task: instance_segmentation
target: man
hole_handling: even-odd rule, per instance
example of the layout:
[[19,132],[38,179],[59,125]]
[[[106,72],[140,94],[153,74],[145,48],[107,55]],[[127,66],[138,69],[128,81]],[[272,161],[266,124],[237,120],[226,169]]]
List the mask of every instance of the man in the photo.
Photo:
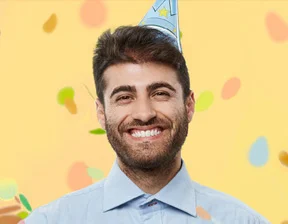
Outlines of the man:
[[108,140],[117,156],[108,177],[90,186],[66,195],[50,203],[35,209],[25,220],[26,224],[138,224],[213,224],[269,224],[265,218],[235,198],[204,186],[190,179],[185,163],[181,156],[181,149],[188,134],[188,126],[193,117],[195,104],[194,93],[190,89],[190,83],[188,71],[185,60],[179,48],[179,41],[175,41],[172,36],[157,29],[145,26],[125,26],[117,28],[113,34],[108,30],[98,40],[93,61],[93,69],[98,98],[96,102],[98,121],[106,131]]

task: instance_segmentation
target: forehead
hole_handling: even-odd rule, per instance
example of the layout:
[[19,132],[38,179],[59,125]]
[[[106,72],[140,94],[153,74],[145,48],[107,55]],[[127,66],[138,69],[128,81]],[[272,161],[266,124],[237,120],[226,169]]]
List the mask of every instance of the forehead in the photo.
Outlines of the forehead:
[[181,88],[180,84],[177,79],[177,74],[175,70],[169,66],[155,63],[136,64],[130,63],[122,63],[124,64],[119,64],[108,67],[104,73],[104,78],[107,84],[105,94],[111,93],[115,87],[122,85],[129,85],[133,86],[140,91],[146,89],[146,86],[154,82],[161,82],[165,81],[175,88]]

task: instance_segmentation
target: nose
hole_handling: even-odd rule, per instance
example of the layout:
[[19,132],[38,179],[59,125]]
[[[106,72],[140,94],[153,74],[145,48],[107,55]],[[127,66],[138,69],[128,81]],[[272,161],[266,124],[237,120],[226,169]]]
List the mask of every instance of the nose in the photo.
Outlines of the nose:
[[156,116],[156,112],[154,109],[152,104],[149,100],[145,99],[143,100],[138,100],[137,103],[134,104],[134,106],[132,114],[132,118],[137,120],[141,120],[143,122],[148,122],[148,121]]

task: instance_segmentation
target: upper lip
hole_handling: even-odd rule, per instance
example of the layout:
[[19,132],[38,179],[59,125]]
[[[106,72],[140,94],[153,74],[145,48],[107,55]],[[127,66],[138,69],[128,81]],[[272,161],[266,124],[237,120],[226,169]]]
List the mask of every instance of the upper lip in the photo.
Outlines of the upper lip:
[[164,129],[163,126],[159,125],[155,125],[151,126],[138,126],[130,127],[126,130],[129,132],[133,129],[142,130],[150,130],[156,128],[160,128],[162,131]]

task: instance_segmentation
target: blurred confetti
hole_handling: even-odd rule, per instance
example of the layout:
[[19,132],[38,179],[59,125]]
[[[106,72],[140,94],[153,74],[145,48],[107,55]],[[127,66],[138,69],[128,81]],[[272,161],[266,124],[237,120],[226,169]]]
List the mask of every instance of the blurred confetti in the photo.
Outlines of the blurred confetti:
[[91,168],[87,168],[87,172],[90,177],[96,180],[102,179],[104,176],[103,170],[102,172],[100,169],[89,167]]
[[282,165],[283,165],[287,167],[288,167],[288,153],[284,151],[281,151],[279,155],[279,159]]
[[87,167],[88,168],[84,162],[77,162],[73,164],[69,170],[68,175],[68,179],[67,177],[68,182],[68,186],[73,190],[78,190],[87,186],[91,185],[93,182],[92,183],[92,178],[88,175],[87,171]]
[[23,206],[30,212],[32,211],[32,209],[30,205],[30,204],[27,199],[23,194],[19,194],[19,198]]
[[21,209],[21,206],[17,205],[13,205],[11,206],[0,208],[0,215],[13,212],[18,210]]
[[77,112],[77,107],[75,102],[74,101],[74,95],[75,95],[74,91],[72,87],[65,87],[60,90],[57,96],[57,100],[60,105],[65,105],[68,110],[71,114],[76,114]]
[[281,224],[288,224],[288,220],[284,220],[286,221],[282,221]]
[[238,92],[240,88],[241,84],[240,78],[234,77],[230,79],[224,84],[224,85],[222,89],[222,98],[225,100],[229,99],[235,96]]
[[28,217],[29,213],[25,211],[22,211],[18,213],[17,216],[22,219],[26,219],[24,218]]
[[180,39],[182,39],[183,35],[183,34],[180,30]]
[[287,41],[288,39],[288,24],[278,15],[272,12],[271,12],[266,15],[266,27],[270,36],[274,41],[279,42]]
[[21,203],[18,197],[16,196],[14,197],[17,203],[21,204]]
[[202,92],[196,101],[195,107],[195,111],[198,112],[204,111],[208,109],[212,104],[214,100],[214,96],[212,92],[210,91],[205,91],[203,92]]
[[102,0],[86,0],[83,4],[80,10],[80,17],[83,23],[89,27],[97,27],[103,24],[106,18],[107,10]]
[[10,200],[14,198],[17,193],[18,189],[18,187],[16,181],[13,179],[3,179],[1,180],[0,181],[0,199],[5,200]]
[[89,131],[92,135],[93,134],[97,135],[106,134],[106,131],[104,129],[99,128]]
[[52,14],[47,21],[43,24],[43,28],[44,32],[48,33],[52,33],[55,29],[57,24],[57,18],[56,14]]
[[11,215],[8,215],[4,216],[0,216],[0,223],[3,224],[16,224],[21,221],[21,220],[22,219],[17,216]]
[[199,217],[205,220],[211,220],[211,216],[206,210],[199,206],[196,207],[196,212]]
[[252,145],[249,152],[249,160],[251,164],[258,167],[266,164],[268,160],[269,152],[268,148],[267,139],[266,138],[262,136],[263,137],[259,137]]

